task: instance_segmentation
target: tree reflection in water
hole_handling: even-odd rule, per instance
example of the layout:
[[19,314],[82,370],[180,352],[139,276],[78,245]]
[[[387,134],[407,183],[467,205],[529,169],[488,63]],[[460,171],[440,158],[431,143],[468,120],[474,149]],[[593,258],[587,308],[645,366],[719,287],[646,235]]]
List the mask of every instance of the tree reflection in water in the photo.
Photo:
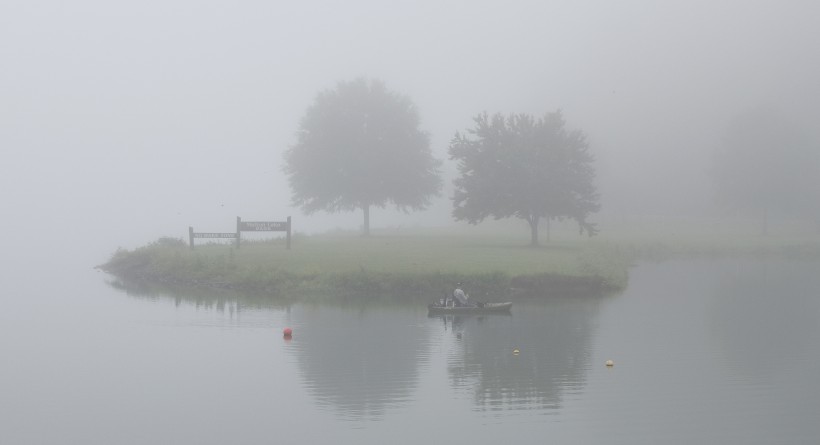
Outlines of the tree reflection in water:
[[423,324],[415,322],[414,312],[399,308],[343,308],[327,306],[300,306],[293,308],[292,318],[301,327],[295,331],[291,346],[298,361],[301,376],[309,392],[318,399],[320,404],[334,409],[341,417],[351,420],[374,419],[382,418],[388,409],[408,404],[418,384],[418,366],[426,361],[429,351],[429,333]]
[[[456,350],[448,357],[448,371],[453,387],[460,391],[472,391],[476,409],[486,411],[518,409],[552,409],[560,407],[564,392],[581,390],[585,383],[585,372],[590,362],[590,345],[598,309],[598,299],[577,299],[572,299],[516,305],[509,316],[449,317],[449,329],[456,338]],[[515,355],[515,348],[521,352]]]
[[[380,420],[391,410],[414,404],[422,367],[434,356],[445,364],[451,392],[435,397],[464,397],[471,400],[477,411],[526,410],[552,410],[560,407],[565,393],[580,390],[584,387],[600,297],[553,298],[546,300],[516,302],[511,315],[497,315],[429,318],[416,306],[363,306],[358,307],[299,303],[273,300],[263,296],[232,295],[225,291],[206,292],[133,287],[117,281],[110,284],[137,298],[157,299],[166,298],[192,305],[233,312],[250,308],[258,310],[285,310],[288,324],[294,328],[293,340],[284,346],[299,368],[299,377],[319,407],[330,410],[345,420]],[[442,357],[440,345],[447,349]],[[517,347],[521,354],[512,354]]]

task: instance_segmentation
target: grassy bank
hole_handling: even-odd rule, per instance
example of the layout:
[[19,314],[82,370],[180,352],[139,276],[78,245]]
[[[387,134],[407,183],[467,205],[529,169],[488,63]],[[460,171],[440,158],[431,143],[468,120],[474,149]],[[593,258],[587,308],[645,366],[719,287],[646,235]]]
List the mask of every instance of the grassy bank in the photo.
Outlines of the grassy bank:
[[378,235],[368,238],[347,234],[299,237],[293,241],[293,250],[286,250],[281,241],[249,242],[237,249],[227,244],[203,245],[191,250],[180,240],[164,239],[131,251],[119,250],[101,268],[123,279],[189,286],[234,289],[278,295],[352,295],[412,297],[417,296],[426,300],[441,295],[458,282],[466,282],[472,297],[482,299],[517,293],[537,294],[554,293],[597,293],[624,288],[629,260],[605,246],[593,248],[583,243],[563,242],[540,248],[522,246],[508,239],[443,235]]
[[364,238],[352,233],[342,233],[295,237],[292,250],[286,250],[283,241],[246,242],[238,249],[229,244],[202,245],[191,251],[182,240],[164,239],[131,251],[119,250],[101,268],[124,280],[162,283],[174,286],[220,288],[284,297],[331,297],[416,298],[426,300],[442,295],[457,282],[464,282],[474,299],[488,300],[515,295],[590,295],[618,291],[627,285],[629,266],[638,261],[662,260],[681,256],[770,255],[820,258],[820,238],[803,234],[762,237],[750,231],[739,231],[736,226],[716,227],[713,222],[649,221],[642,224],[633,221],[610,225],[612,229],[593,239],[578,237],[575,231],[557,226],[548,245],[535,248],[527,246],[525,239],[470,229],[454,231],[440,230],[376,231],[372,237]]

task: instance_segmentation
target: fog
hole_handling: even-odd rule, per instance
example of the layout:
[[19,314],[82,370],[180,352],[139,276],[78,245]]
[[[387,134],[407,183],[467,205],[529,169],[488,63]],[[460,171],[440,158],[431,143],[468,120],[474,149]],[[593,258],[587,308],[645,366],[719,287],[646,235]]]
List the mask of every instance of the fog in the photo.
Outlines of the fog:
[[281,220],[291,214],[297,233],[359,228],[362,213],[304,215],[290,204],[290,191],[282,169],[282,153],[295,142],[298,123],[318,92],[359,76],[380,79],[415,102],[437,158],[444,159],[445,191],[428,211],[405,214],[389,208],[371,213],[372,227],[452,225],[450,196],[455,167],[445,155],[453,133],[467,129],[478,112],[541,114],[561,108],[570,127],[585,130],[596,158],[603,214],[709,214],[715,211],[707,165],[726,125],[737,115],[754,108],[773,108],[805,127],[818,122],[820,97],[820,29],[816,25],[820,5],[809,1],[520,1],[504,2],[470,1],[226,2],[169,0],[132,2],[8,0],[0,3],[0,176],[3,205],[2,231],[11,241],[3,256],[19,258],[18,248],[29,246],[69,249],[90,265],[102,261],[118,246],[132,248],[163,236],[186,237],[188,225],[207,231],[231,231],[237,215],[247,220]]

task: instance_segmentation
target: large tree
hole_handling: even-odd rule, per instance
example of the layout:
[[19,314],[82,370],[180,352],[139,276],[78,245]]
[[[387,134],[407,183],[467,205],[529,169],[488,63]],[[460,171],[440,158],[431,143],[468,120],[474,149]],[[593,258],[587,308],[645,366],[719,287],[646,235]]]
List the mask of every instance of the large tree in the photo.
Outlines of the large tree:
[[319,210],[334,212],[362,209],[364,216],[363,234],[370,235],[370,207],[382,207],[389,203],[404,211],[424,209],[432,197],[440,194],[441,182],[439,171],[440,161],[434,159],[431,153],[428,134],[419,129],[419,117],[416,107],[408,97],[388,90],[382,81],[361,79],[339,82],[336,88],[320,92],[301,121],[296,144],[286,151],[284,172],[288,175],[293,195],[293,203],[309,214]]
[[490,215],[497,219],[515,217],[526,220],[531,230],[531,245],[538,245],[538,228],[540,219],[573,219],[578,223],[580,231],[593,235],[597,232],[595,225],[587,221],[588,215],[599,210],[598,195],[595,185],[594,157],[589,153],[587,139],[580,130],[570,131],[565,128],[565,121],[560,110],[536,119],[528,114],[514,114],[507,117],[497,114],[491,117],[484,113],[474,117],[475,127],[468,130],[466,135],[457,133],[449,147],[450,158],[457,161],[460,175],[454,182],[455,186],[453,216],[476,225]]
[[757,214],[761,221],[761,234],[768,234],[768,221],[771,214],[786,215],[820,219],[820,151],[807,130],[770,108],[761,108],[738,115],[728,125],[715,156],[712,170],[718,202],[725,207]]

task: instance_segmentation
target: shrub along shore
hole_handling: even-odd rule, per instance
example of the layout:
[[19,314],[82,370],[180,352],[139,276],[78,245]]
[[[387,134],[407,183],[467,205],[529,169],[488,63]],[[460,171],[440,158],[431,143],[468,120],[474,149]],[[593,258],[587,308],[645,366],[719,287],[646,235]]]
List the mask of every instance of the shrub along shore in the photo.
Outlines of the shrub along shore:
[[601,295],[622,290],[627,286],[629,267],[637,261],[661,260],[684,255],[781,255],[820,258],[820,243],[816,237],[808,239],[712,236],[669,237],[633,236],[623,232],[617,239],[602,237],[558,237],[543,247],[526,247],[520,239],[434,232],[401,234],[376,232],[371,238],[344,233],[294,237],[292,250],[286,250],[283,240],[254,241],[244,242],[239,250],[230,244],[205,244],[192,250],[180,239],[165,238],[133,250],[119,250],[99,268],[126,282],[154,283],[177,287],[226,289],[281,298],[315,298],[324,299],[358,297],[428,301],[448,293],[457,282],[463,282],[472,297],[480,302],[528,296],[562,296]]

